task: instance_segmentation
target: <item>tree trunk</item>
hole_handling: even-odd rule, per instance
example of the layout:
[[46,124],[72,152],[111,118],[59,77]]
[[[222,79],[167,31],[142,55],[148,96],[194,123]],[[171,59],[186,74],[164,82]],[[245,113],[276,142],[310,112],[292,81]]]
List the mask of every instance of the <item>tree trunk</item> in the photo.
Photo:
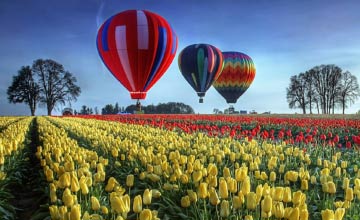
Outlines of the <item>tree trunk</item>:
[[310,103],[310,114],[312,114],[312,100],[310,95],[309,105]]
[[51,116],[52,109],[51,106],[48,105],[47,108],[47,112],[48,116]]

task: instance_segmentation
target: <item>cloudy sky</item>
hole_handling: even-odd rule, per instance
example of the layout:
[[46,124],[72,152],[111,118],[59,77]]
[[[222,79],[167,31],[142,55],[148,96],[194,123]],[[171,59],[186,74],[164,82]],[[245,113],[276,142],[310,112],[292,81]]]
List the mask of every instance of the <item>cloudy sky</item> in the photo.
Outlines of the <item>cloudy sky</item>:
[[[253,59],[257,71],[253,84],[234,106],[238,110],[255,110],[259,112],[270,111],[274,113],[292,113],[301,110],[290,110],[286,101],[286,90],[290,76],[303,72],[317,65],[326,64],[335,64],[360,78],[360,1],[356,0],[341,1],[327,0],[305,0],[301,1],[291,0],[173,0],[33,0],[0,0],[0,115],[27,115],[31,112],[26,105],[8,103],[6,91],[11,83],[13,77],[22,66],[29,65],[38,58],[52,59],[64,65],[65,69],[73,73],[83,91],[77,102],[72,104],[73,109],[80,109],[82,105],[101,108],[110,103],[118,102],[120,106],[126,106],[134,103],[127,91],[112,75],[102,63],[96,48],[96,36],[98,28],[109,17],[119,12],[130,9],[144,9],[152,11],[164,17],[171,24],[179,39],[177,55],[166,73],[148,93],[143,105],[163,103],[172,101],[183,102],[192,106],[197,113],[212,113],[214,108],[223,109],[229,106],[213,87],[208,90],[203,104],[199,104],[197,96],[178,70],[177,56],[184,47],[196,43],[206,43],[214,45],[223,51],[239,51],[247,54]],[[360,110],[360,100],[347,109],[348,114]],[[46,114],[45,107],[39,107],[37,114]],[[60,105],[54,114],[60,114],[62,107]]]

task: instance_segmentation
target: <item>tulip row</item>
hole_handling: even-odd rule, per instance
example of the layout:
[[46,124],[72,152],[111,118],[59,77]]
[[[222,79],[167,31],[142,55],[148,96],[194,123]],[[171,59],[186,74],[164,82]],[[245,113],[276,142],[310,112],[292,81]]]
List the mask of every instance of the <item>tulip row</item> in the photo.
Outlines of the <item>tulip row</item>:
[[134,124],[149,125],[155,127],[165,128],[171,130],[180,130],[187,133],[199,132],[203,132],[211,136],[216,136],[221,137],[228,136],[239,139],[246,137],[250,138],[255,138],[270,139],[274,141],[284,141],[288,143],[300,145],[306,144],[319,145],[343,148],[360,148],[360,136],[359,132],[360,126],[360,120],[352,119],[310,118],[285,118],[269,117],[229,116],[207,115],[114,115],[107,115],[103,116],[93,115],[77,116],[77,117],[90,118],[112,121],[118,121],[123,123]]
[[[101,121],[70,118],[62,119],[51,117],[51,121],[71,135],[80,143],[108,159],[108,164],[107,168],[120,185],[127,185],[134,206],[130,213],[136,213],[140,211],[137,192],[144,192],[144,188],[149,188],[162,194],[158,201],[150,205],[151,209],[157,209],[159,217],[164,217],[170,213],[173,218],[213,219],[215,215],[219,218],[244,218],[249,219],[262,217],[276,219],[314,219],[318,218],[329,219],[333,215],[338,219],[346,218],[358,214],[359,205],[357,201],[359,189],[358,184],[360,176],[354,156],[351,152],[342,152],[336,149],[325,149],[319,148],[310,149],[295,147],[290,144],[267,141],[259,142],[245,138],[240,140],[225,137],[221,138],[205,136],[201,133],[186,134],[151,128],[146,126],[129,125]],[[126,183],[129,177],[135,179],[135,184]],[[166,213],[162,207],[169,206]]]
[[25,141],[29,128],[29,126],[33,118],[29,117],[25,118],[13,117],[1,117],[0,122],[0,190],[0,215],[1,219],[14,219],[16,212],[15,207],[9,201],[14,197],[12,193],[10,188],[12,183],[18,184],[21,180],[20,181],[21,176],[18,165],[22,160],[27,159],[23,153],[24,148],[26,145]]
[[[65,130],[54,125],[48,119],[42,118],[38,118],[38,128],[39,136],[42,146],[39,146],[36,154],[40,161],[43,167],[44,175],[49,183],[49,192],[50,204],[49,209],[52,220],[65,219],[78,220],[82,219],[86,220],[91,219],[126,219],[131,210],[131,200],[133,200],[134,206],[134,212],[139,214],[140,219],[146,219],[147,216],[156,216],[156,212],[151,212],[150,209],[143,209],[135,208],[139,203],[137,198],[130,198],[125,189],[114,177],[108,175],[106,171],[109,164],[109,160],[103,156],[99,156],[96,151],[79,146],[76,140],[69,137]],[[149,189],[143,198],[149,198]]]

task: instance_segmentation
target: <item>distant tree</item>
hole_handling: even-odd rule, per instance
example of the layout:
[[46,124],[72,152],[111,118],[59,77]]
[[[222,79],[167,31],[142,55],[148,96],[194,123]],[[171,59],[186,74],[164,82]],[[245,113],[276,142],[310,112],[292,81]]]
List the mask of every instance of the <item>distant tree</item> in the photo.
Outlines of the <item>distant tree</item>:
[[219,114],[219,109],[215,108],[213,110],[214,115],[215,114]]
[[98,107],[95,107],[94,110],[96,115],[100,114],[99,113]]
[[108,104],[103,108],[102,109],[102,115],[114,114],[114,106],[112,104]]
[[13,79],[12,83],[8,88],[7,90],[8,100],[10,103],[24,103],[28,105],[30,109],[31,115],[34,116],[35,114],[36,108],[38,103],[40,99],[40,88],[38,84],[36,82],[34,78],[34,74],[30,67],[28,66],[24,66],[18,71],[18,75],[14,76]]
[[89,115],[93,114],[93,112],[92,108],[88,107],[85,105],[83,105],[79,113],[81,115]]
[[114,109],[114,112],[112,113],[117,114],[121,111],[119,110],[121,110],[118,103],[116,102]]
[[39,59],[34,62],[32,66],[32,71],[39,77],[38,83],[40,87],[40,101],[46,105],[48,115],[50,115],[55,106],[59,104],[65,104],[66,101],[70,102],[77,99],[81,92],[80,87],[75,84],[77,81],[75,77],[69,72],[65,70],[63,66],[55,61],[49,59],[43,60],[44,59]]
[[[190,106],[183,103],[170,102],[166,103],[159,103],[158,105],[154,106],[153,104],[146,106],[142,106],[142,110],[147,114],[194,114],[194,111],[191,106]],[[126,107],[126,112],[128,112],[132,113],[137,110],[136,109],[136,105],[131,105]]]
[[331,110],[335,108],[335,97],[336,99],[340,79],[342,71],[341,68],[334,65],[322,65],[314,67],[310,70],[316,91],[319,97],[319,100],[323,115],[324,114],[330,114]]
[[359,86],[356,76],[352,75],[349,71],[345,71],[342,75],[340,82],[338,101],[342,109],[342,114],[345,114],[345,108],[347,107],[347,103],[352,104],[358,99],[360,95]]
[[299,76],[295,75],[290,78],[290,84],[288,88],[286,89],[287,93],[287,100],[290,108],[301,108],[303,112],[303,114],[306,114],[306,107],[307,103],[306,98],[306,85],[305,74],[300,72]]

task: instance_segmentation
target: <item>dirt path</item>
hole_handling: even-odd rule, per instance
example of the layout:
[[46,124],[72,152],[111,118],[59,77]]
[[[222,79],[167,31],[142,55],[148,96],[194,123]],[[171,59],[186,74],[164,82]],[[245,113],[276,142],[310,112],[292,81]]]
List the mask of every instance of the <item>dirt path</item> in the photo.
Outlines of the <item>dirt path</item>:
[[11,191],[15,198],[12,201],[12,203],[17,209],[16,215],[18,220],[43,219],[49,215],[47,208],[41,208],[41,204],[45,204],[47,200],[45,193],[45,188],[46,186],[40,174],[42,170],[38,160],[35,155],[36,149],[39,144],[39,140],[38,136],[36,119],[35,118],[31,124],[30,132],[30,136],[27,145],[29,149],[25,149],[25,155],[29,158],[24,160],[19,171],[26,171],[22,175],[21,181],[17,184],[11,186]]

